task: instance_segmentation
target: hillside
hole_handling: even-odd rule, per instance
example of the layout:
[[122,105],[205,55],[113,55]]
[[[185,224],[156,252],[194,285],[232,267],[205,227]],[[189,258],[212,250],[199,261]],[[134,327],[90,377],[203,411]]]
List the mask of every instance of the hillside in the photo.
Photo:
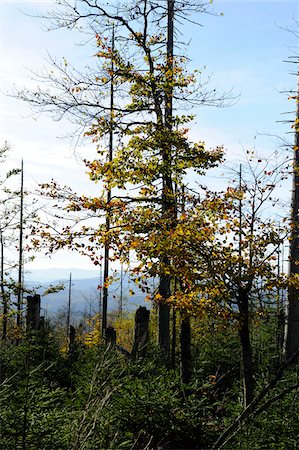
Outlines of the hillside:
[[[52,314],[66,307],[69,297],[69,274],[72,273],[71,297],[71,306],[72,314],[79,317],[85,313],[94,314],[99,310],[101,299],[101,292],[99,276],[95,276],[98,271],[86,271],[79,269],[53,269],[47,270],[37,270],[26,274],[25,281],[25,289],[29,289],[34,291],[42,296],[42,309],[45,314]],[[120,275],[117,272],[115,281],[111,284],[109,291],[108,306],[109,311],[115,310],[119,309],[121,297],[122,297],[122,306],[124,310],[134,311],[139,306],[144,304],[145,295],[129,277],[127,273],[123,273],[121,288]],[[58,292],[45,295],[43,294],[49,286],[55,286],[63,284],[64,288]],[[134,292],[134,295],[130,295],[130,290]]]

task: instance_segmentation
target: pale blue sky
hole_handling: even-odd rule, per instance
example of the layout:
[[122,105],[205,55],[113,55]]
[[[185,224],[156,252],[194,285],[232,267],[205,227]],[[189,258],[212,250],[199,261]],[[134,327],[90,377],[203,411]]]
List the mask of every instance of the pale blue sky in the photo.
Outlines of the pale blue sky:
[[[201,17],[202,28],[189,24],[184,31],[187,40],[191,39],[189,53],[193,68],[206,66],[207,75],[212,74],[211,87],[216,87],[220,92],[233,88],[235,93],[242,95],[237,104],[227,109],[202,108],[197,111],[197,119],[192,131],[192,137],[205,140],[209,146],[224,145],[227,150],[228,160],[236,160],[242,153],[242,149],[255,146],[262,152],[274,151],[274,140],[256,135],[264,133],[284,135],[290,127],[276,122],[286,117],[280,114],[294,109],[294,104],[278,91],[295,88],[296,79],[288,73],[295,68],[282,62],[298,51],[298,42],[293,34],[284,31],[279,27],[296,28],[294,20],[299,18],[299,2],[255,1],[233,1],[229,2],[214,0],[214,10],[224,15],[220,17],[206,15]],[[80,38],[77,34],[66,31],[42,32],[40,21],[24,15],[20,10],[32,14],[51,7],[51,1],[0,1],[0,75],[1,79],[0,106],[0,143],[6,139],[13,145],[15,161],[24,156],[27,185],[47,181],[52,177],[65,184],[72,184],[75,179],[77,191],[87,193],[95,190],[88,181],[83,168],[73,156],[73,150],[68,142],[56,138],[64,135],[68,124],[55,123],[48,117],[32,118],[28,107],[2,94],[14,86],[33,85],[26,68],[38,69],[44,65],[47,52],[58,58],[65,56],[75,64],[87,61],[86,49],[74,45]],[[79,258],[72,257],[73,266],[86,266]],[[55,265],[68,265],[69,261],[61,257]],[[49,265],[48,260],[39,264]]]

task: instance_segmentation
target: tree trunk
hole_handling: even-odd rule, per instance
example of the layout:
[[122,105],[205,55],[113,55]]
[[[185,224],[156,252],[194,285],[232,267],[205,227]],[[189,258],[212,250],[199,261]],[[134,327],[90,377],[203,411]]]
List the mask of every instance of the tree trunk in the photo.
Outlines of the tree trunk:
[[172,333],[171,352],[171,368],[174,369],[176,368],[176,337],[177,333],[176,328],[176,311],[174,307],[172,309]]
[[105,343],[108,345],[110,345],[114,346],[116,343],[116,331],[113,326],[108,326],[106,329],[105,339]]
[[1,277],[0,275],[1,281],[0,279],[1,285],[1,293],[3,309],[2,328],[2,340],[6,340],[7,336],[7,327],[8,305],[8,294],[5,290],[4,283],[4,243],[3,234],[1,230],[0,232],[0,237],[1,259]]
[[76,331],[74,326],[70,324],[69,329],[69,340],[68,338],[69,344],[68,351],[69,359],[71,360],[74,354],[76,346]]
[[276,340],[277,348],[276,365],[275,363],[276,368],[280,366],[282,362],[283,358],[284,335],[285,331],[285,313],[284,309],[281,307],[277,310],[277,316],[276,314],[277,322],[277,338]]
[[238,294],[239,318],[239,332],[241,348],[242,356],[243,386],[244,384],[244,398],[245,408],[250,404],[254,397],[254,382],[253,371],[252,352],[250,340],[249,329],[249,304],[248,293],[245,289],[240,287]]
[[[290,253],[290,265],[289,270],[291,275],[299,274],[299,205],[299,174],[298,170],[299,166],[299,132],[297,120],[299,120],[299,104],[298,100],[299,96],[299,68],[298,70],[297,99],[296,116],[295,129],[294,152],[292,196],[291,219]],[[286,358],[288,358],[299,348],[299,289],[292,287],[288,291],[288,303],[287,324],[286,343],[285,348]]]
[[21,167],[21,175],[20,198],[20,206],[19,239],[19,256],[18,279],[18,287],[17,310],[17,326],[19,334],[22,324],[22,313],[23,291],[23,225],[24,227],[23,220],[24,196],[24,177],[23,162],[22,158]]
[[140,306],[136,311],[135,320],[135,326],[134,341],[132,351],[132,356],[137,357],[145,357],[147,348],[149,333],[149,322],[150,312],[144,307]]
[[[102,336],[107,340],[105,336],[107,329],[108,298],[108,289],[109,267],[109,240],[106,235],[104,251],[104,275],[103,279],[104,283],[103,290],[102,317]],[[114,64],[112,59],[111,64],[110,71],[111,75],[110,84],[110,110],[109,141],[108,158],[108,162],[113,162],[113,145],[114,131],[113,127],[114,123]],[[110,227],[110,213],[108,210],[106,213],[106,233],[108,234]],[[112,196],[111,188],[107,188],[107,207],[109,208]],[[112,28],[112,40],[111,44],[112,52],[114,51],[115,38],[114,31],[114,25]]]
[[180,341],[181,345],[181,368],[182,380],[184,384],[189,384],[191,380],[192,373],[191,354],[191,336],[190,317],[183,317],[181,323]]
[[39,329],[40,319],[40,306],[41,300],[40,295],[36,295],[27,297],[27,330],[37,330]]
[[[168,10],[167,15],[167,60],[168,72],[170,75],[169,83],[170,87],[165,94],[165,126],[170,130],[172,130],[173,97],[172,77],[173,65],[173,49],[174,27],[174,8],[175,0],[167,0],[167,6]],[[168,360],[170,355],[170,306],[162,302],[159,306],[159,345]],[[175,202],[173,191],[173,184],[171,174],[164,174],[163,179],[162,208],[167,219],[171,216],[176,219]],[[171,279],[170,275],[165,275],[160,278],[159,292],[163,299],[169,298],[171,294],[170,285]],[[166,168],[170,170],[172,159],[172,148],[165,148],[163,151],[163,163]],[[163,259],[163,265],[169,265],[170,263],[167,257]]]
[[[167,360],[170,354],[170,309],[169,305],[164,303],[160,303],[158,307],[158,317],[159,339],[159,345]],[[170,276],[161,276],[160,279],[159,292],[163,299],[169,298],[171,294],[170,289]]]

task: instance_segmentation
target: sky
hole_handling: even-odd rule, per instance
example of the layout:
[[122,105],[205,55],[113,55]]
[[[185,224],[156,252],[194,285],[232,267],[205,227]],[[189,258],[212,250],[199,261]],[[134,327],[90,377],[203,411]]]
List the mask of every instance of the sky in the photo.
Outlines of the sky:
[[[211,87],[216,88],[219,93],[233,89],[233,93],[240,96],[238,102],[228,108],[212,108],[204,107],[195,111],[197,117],[191,132],[192,139],[204,140],[209,147],[223,145],[226,150],[228,164],[234,163],[243,157],[244,149],[254,148],[261,154],[271,154],[277,145],[276,139],[268,135],[275,135],[291,139],[290,126],[280,121],[294,116],[286,116],[282,113],[294,111],[295,107],[282,92],[296,87],[296,78],[289,73],[294,70],[293,65],[284,62],[288,57],[298,53],[298,42],[293,33],[283,30],[296,28],[296,22],[299,18],[299,2],[257,1],[248,2],[239,0],[231,1],[215,0],[213,8],[218,15],[205,15],[200,18],[201,27],[190,24],[183,29],[185,42],[189,42],[188,55],[191,59],[190,67],[202,69],[204,77],[211,76]],[[65,57],[74,65],[85,64],[92,56],[92,51],[77,45],[81,38],[78,34],[64,30],[47,32],[43,21],[32,17],[52,7],[53,1],[0,0],[0,144],[7,140],[12,146],[11,159],[12,165],[18,165],[23,157],[25,170],[25,184],[28,189],[34,189],[38,183],[50,181],[52,177],[62,183],[73,187],[78,193],[95,194],[98,188],[89,181],[81,159],[93,155],[94,147],[87,143],[74,151],[74,144],[62,137],[73,130],[68,121],[56,122],[49,116],[37,115],[25,104],[7,95],[13,91],[14,87],[35,86],[30,70],[38,70],[47,66],[47,53],[58,59]],[[28,263],[27,268],[70,267],[93,269],[87,258],[61,253],[48,258],[39,256],[33,263]],[[213,184],[214,175],[210,174],[207,179]]]

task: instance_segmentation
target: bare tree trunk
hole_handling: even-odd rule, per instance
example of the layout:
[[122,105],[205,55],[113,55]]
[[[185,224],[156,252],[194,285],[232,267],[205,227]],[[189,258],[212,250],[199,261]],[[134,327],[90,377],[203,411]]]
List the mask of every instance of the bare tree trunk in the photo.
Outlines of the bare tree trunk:
[[[108,300],[108,288],[109,266],[109,243],[107,237],[106,239],[104,250],[104,260],[103,291],[102,314],[102,336],[105,337],[107,328],[107,322]],[[113,155],[113,124],[114,116],[113,118],[114,100],[114,64],[112,59],[110,69],[111,73],[110,88],[110,117],[109,140],[109,144],[108,161],[112,163]],[[108,233],[110,229],[110,223],[109,210],[106,213],[106,233]],[[110,188],[108,188],[107,193],[107,204],[108,208],[111,201],[112,192]],[[112,36],[112,53],[114,50],[114,29],[113,27]]]
[[67,345],[69,344],[70,338],[70,328],[71,312],[71,308],[72,290],[72,273],[70,273],[69,282],[68,302],[67,316],[66,331],[66,335]]
[[[238,288],[237,299],[239,311],[239,334],[241,349],[242,369],[244,396],[244,409],[250,404],[254,397],[254,379],[253,374],[252,353],[249,329],[249,293],[252,286],[252,282],[248,283],[246,288],[242,287],[241,283],[242,277],[242,220],[242,199],[240,196],[239,205],[239,243],[238,247],[239,259],[239,275],[240,283]],[[239,174],[239,190],[242,191],[242,165],[240,165]],[[250,266],[252,266],[252,250],[250,247],[250,253],[249,258],[250,262]],[[251,232],[253,233],[254,216],[252,216],[251,223]]]
[[182,379],[183,383],[188,384],[190,383],[192,375],[192,371],[191,340],[191,336],[190,317],[183,317],[181,323],[180,341],[181,345],[181,367]]
[[[282,363],[283,357],[284,336],[285,328],[285,312],[283,306],[283,299],[282,297],[283,291],[279,286],[277,290],[276,314],[276,325],[277,329],[276,334],[277,332],[276,343],[276,356],[275,360],[274,369],[276,369]],[[279,246],[277,253],[277,276],[280,277],[281,254],[281,250]]]
[[23,289],[23,211],[24,189],[24,178],[23,163],[22,159],[21,166],[21,176],[20,199],[20,220],[19,225],[20,229],[19,240],[19,256],[18,279],[18,288],[17,309],[17,327],[20,333],[22,322],[22,311]]
[[68,351],[69,359],[72,360],[76,346],[76,331],[74,326],[70,324],[69,329],[69,342]]
[[176,338],[177,334],[176,325],[176,311],[174,307],[172,309],[172,333],[171,352],[171,368],[174,369],[176,368]]
[[285,312],[284,310],[281,306],[277,311],[276,315],[277,321],[277,338],[276,340],[277,348],[276,365],[277,367],[282,363],[283,357],[284,335],[285,333]]
[[[167,26],[167,58],[168,72],[170,75],[170,88],[165,96],[165,123],[166,127],[172,130],[173,89],[172,86],[173,58],[174,21],[174,8],[175,0],[167,0],[168,13],[167,16],[168,21]],[[168,359],[170,355],[170,306],[164,302],[159,305],[159,344],[161,349]],[[162,202],[163,212],[166,213],[167,218],[172,215],[175,220],[176,215],[175,208],[175,201],[173,193],[172,175],[166,174],[163,177],[163,187]],[[171,279],[170,275],[165,275],[160,278],[159,292],[163,299],[166,299],[170,297],[171,293],[170,285]],[[166,168],[170,168],[171,166],[172,153],[171,148],[165,148],[163,154],[163,162]],[[167,266],[171,263],[168,258],[163,258],[163,264]]]
[[254,385],[253,368],[252,353],[249,330],[249,302],[247,290],[240,287],[238,293],[239,319],[239,333],[241,346],[242,358],[243,381],[244,387],[244,398],[245,408],[251,403],[254,397]]
[[[299,114],[299,104],[298,100],[299,96],[299,70],[298,68],[297,91],[297,99],[296,114],[295,129],[294,152],[293,175],[292,200],[291,215],[291,225],[290,248],[290,262],[289,271],[291,275],[295,274],[299,274],[299,194],[299,130],[298,126]],[[290,286],[288,293],[287,333],[285,349],[286,358],[290,357],[299,348],[299,289]]]
[[4,243],[3,234],[1,230],[0,232],[0,237],[1,259],[1,270],[0,268],[1,273],[0,278],[1,276],[1,293],[3,309],[2,328],[2,340],[6,340],[7,336],[7,326],[8,304],[8,294],[5,290],[4,283]]
[[[168,304],[160,303],[158,311],[159,311],[158,325],[159,327],[159,344],[160,348],[166,357],[168,359],[170,352],[170,308]],[[165,299],[169,298],[171,294],[170,287],[170,276],[161,276],[160,279],[159,292],[161,296]]]

